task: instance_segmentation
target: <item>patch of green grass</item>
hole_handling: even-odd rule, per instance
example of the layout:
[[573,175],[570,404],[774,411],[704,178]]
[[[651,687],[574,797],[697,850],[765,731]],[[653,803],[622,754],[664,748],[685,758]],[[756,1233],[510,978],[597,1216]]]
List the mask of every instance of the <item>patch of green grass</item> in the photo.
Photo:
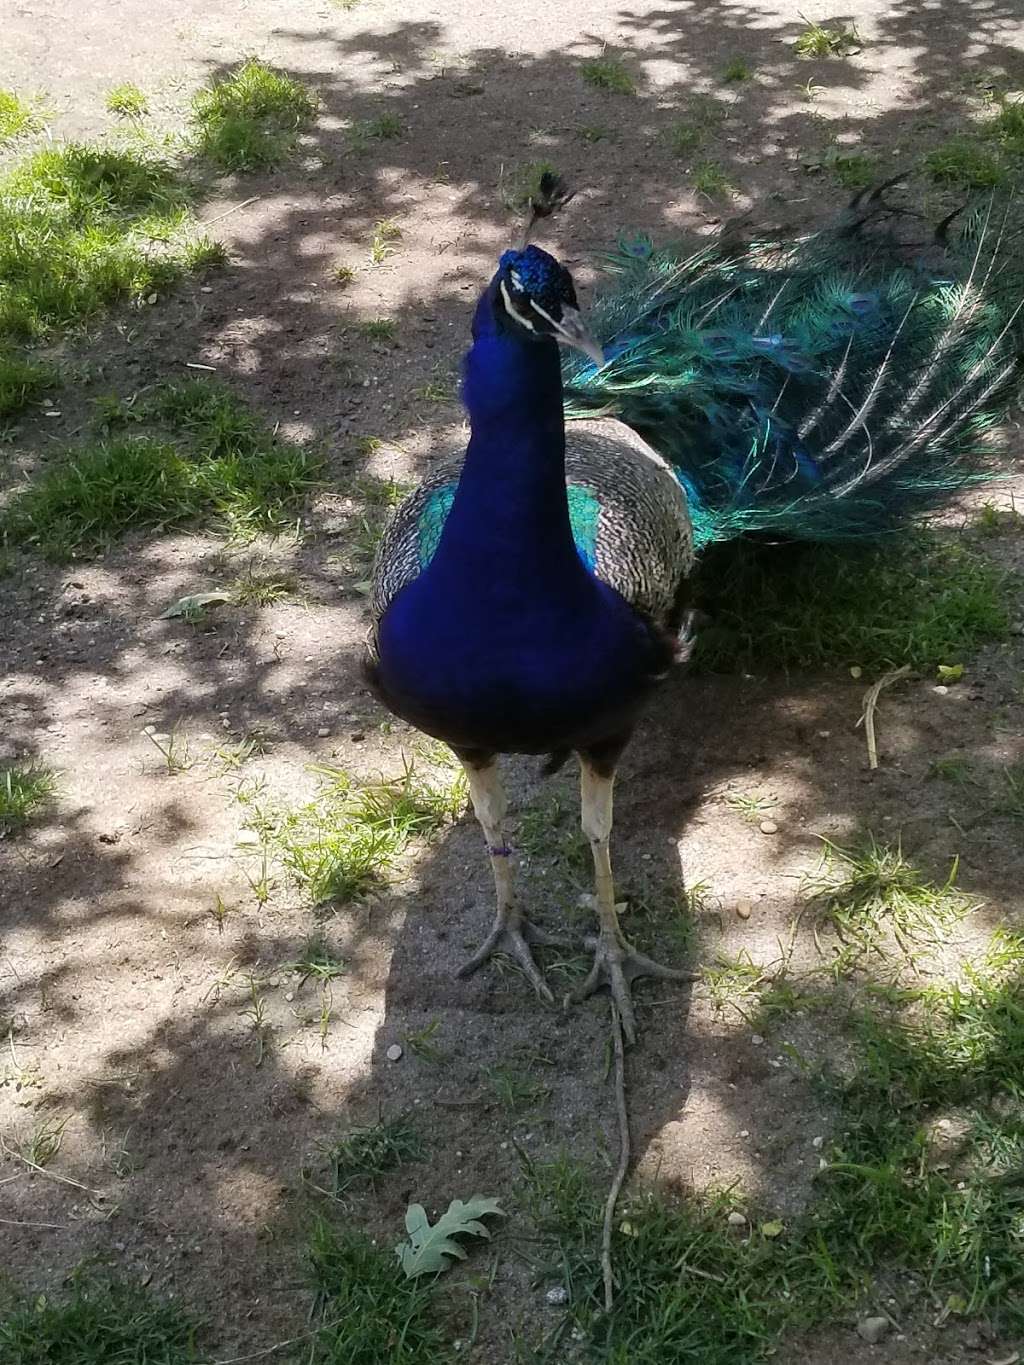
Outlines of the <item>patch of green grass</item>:
[[510,210],[516,212],[524,212],[534,197],[539,193],[541,181],[545,175],[558,175],[557,170],[553,163],[545,160],[521,164],[503,170],[499,184],[499,191],[504,205]]
[[422,1028],[404,1035],[404,1040],[411,1052],[422,1060],[432,1064],[440,1064],[449,1056],[434,1040],[441,1026],[440,1020],[435,1018]]
[[170,166],[145,152],[71,144],[40,151],[18,165],[0,183],[0,337],[31,338],[84,319],[117,300],[147,298],[174,282],[193,261],[185,252],[193,238],[181,188]]
[[816,669],[858,665],[872,673],[908,664],[915,669],[931,673],[938,665],[970,654],[989,641],[1005,638],[1009,630],[1013,583],[965,541],[923,532],[905,535],[897,546],[861,550],[793,546],[764,550],[745,545],[707,554],[702,562],[697,591],[712,623],[698,633],[694,667],[708,671],[775,669]]
[[602,54],[602,56],[584,62],[581,69],[584,80],[594,88],[618,94],[632,95],[636,93],[636,82],[626,63],[619,56]]
[[672,124],[666,132],[670,150],[677,156],[687,156],[704,146],[708,138],[719,130],[726,116],[726,109],[721,101],[709,96],[694,96],[686,106],[686,118]]
[[132,1282],[74,1277],[66,1294],[7,1299],[0,1322],[0,1359],[7,1365],[186,1365],[199,1359],[194,1340],[198,1324],[178,1304],[164,1304],[148,1290]]
[[364,1183],[374,1186],[382,1176],[401,1166],[423,1160],[425,1154],[422,1139],[416,1127],[405,1118],[381,1122],[372,1125],[352,1128],[332,1143],[322,1144],[320,1149],[329,1165],[331,1187],[329,1192],[332,1198],[340,1198],[353,1185]]
[[32,108],[13,91],[0,88],[0,146],[20,136],[36,130],[41,126],[40,121]]
[[973,781],[971,762],[961,755],[956,754],[941,757],[932,761],[928,773],[929,777],[936,778],[959,785],[963,785]]
[[[852,1003],[848,991],[834,990],[814,1006],[842,1027],[847,1044],[841,1076],[825,1070],[814,1080],[834,1109],[833,1136],[806,1212],[787,1218],[743,1203],[746,1223],[733,1228],[727,1218],[742,1197],[738,1190],[670,1201],[643,1194],[619,1207],[611,1247],[616,1283],[616,1312],[602,1313],[599,1237],[604,1181],[568,1159],[540,1164],[525,1157],[526,1203],[542,1240],[537,1273],[565,1285],[571,1295],[567,1314],[582,1344],[580,1359],[647,1365],[689,1359],[705,1365],[752,1365],[788,1357],[784,1338],[834,1321],[896,1292],[909,1274],[908,1310],[923,1287],[932,1303],[962,1318],[983,1313],[1001,1333],[1014,1338],[1024,1326],[1024,1261],[1024,1096],[1018,1063],[1024,1043],[1024,938],[1000,932],[961,979],[909,992],[863,993]],[[963,1142],[947,1159],[932,1145],[937,1121],[952,1113],[962,1115]],[[557,1339],[534,1357],[547,1364],[559,1360]],[[905,1304],[890,1299],[898,1316]]]
[[611,133],[606,128],[596,125],[580,125],[577,130],[579,137],[586,142],[593,144],[606,140],[611,137]]
[[396,113],[387,111],[371,119],[355,121],[349,131],[349,141],[354,151],[361,151],[365,149],[369,141],[388,141],[400,138],[405,133],[405,126],[402,118]]
[[722,71],[722,80],[728,83],[742,83],[752,78],[753,70],[745,58],[737,57],[730,60]]
[[840,24],[823,26],[814,22],[809,22],[807,26],[794,42],[794,49],[799,56],[820,58],[825,57],[844,57],[854,49],[859,48],[861,41],[855,27]]
[[130,119],[139,119],[148,114],[149,108],[146,96],[136,85],[130,82],[124,82],[110,89],[106,95],[105,104],[108,111],[119,117]]
[[392,342],[397,334],[398,325],[395,320],[383,317],[362,321],[359,325],[360,332],[366,337],[371,340],[383,342]]
[[279,164],[293,147],[298,132],[312,121],[317,109],[317,99],[303,84],[252,57],[230,74],[216,80],[207,88],[197,93],[193,101],[193,121],[196,131],[196,149],[223,170],[245,172],[271,168]]
[[998,151],[977,137],[957,136],[950,139],[924,156],[924,171],[938,184],[961,188],[992,188],[1006,183],[1008,176],[1007,169]]
[[870,185],[880,178],[876,158],[864,153],[844,153],[837,150],[837,154],[829,161],[830,169],[837,182],[845,189],[860,189]]
[[259,833],[265,847],[272,848],[293,878],[308,891],[315,905],[350,902],[385,882],[395,862],[414,837],[428,837],[456,817],[464,804],[464,783],[458,776],[448,781],[426,779],[408,762],[401,776],[359,786],[342,769],[320,768],[324,788],[316,799],[296,809],[279,808],[264,800],[261,792],[239,789],[238,798],[247,809],[247,827]]
[[55,790],[55,777],[50,771],[37,766],[9,766],[0,768],[0,832],[9,833],[22,827],[49,803]]
[[90,443],[72,452],[66,461],[48,468],[25,488],[15,494],[0,517],[0,526],[13,544],[35,549],[56,560],[99,551],[125,531],[178,526],[201,518],[235,537],[245,538],[262,531],[280,531],[292,521],[303,496],[315,482],[319,465],[312,453],[274,438],[225,388],[207,381],[191,381],[160,388],[146,409],[150,420],[169,428],[175,439],[149,434]]
[[944,885],[931,884],[903,854],[900,847],[878,843],[871,835],[859,847],[847,849],[825,840],[822,867],[805,881],[804,892],[817,905],[821,920],[833,928],[841,943],[832,966],[840,973],[854,968],[870,953],[885,955],[887,947],[894,942],[909,960],[920,955],[924,945],[948,943],[952,930],[977,906],[955,888],[956,860]]
[[318,1319],[327,1326],[317,1334],[312,1348],[303,1358],[305,1365],[435,1365],[447,1357],[450,1350],[436,1319],[433,1288],[419,1279],[409,1280],[400,1274],[392,1249],[375,1246],[359,1229],[332,1225],[321,1219],[314,1227],[310,1246]]
[[56,376],[53,367],[24,359],[16,355],[0,351],[0,421],[14,416],[53,386]]
[[719,163],[712,161],[703,161],[694,167],[692,173],[693,188],[696,193],[711,199],[725,198],[732,193],[732,186]]

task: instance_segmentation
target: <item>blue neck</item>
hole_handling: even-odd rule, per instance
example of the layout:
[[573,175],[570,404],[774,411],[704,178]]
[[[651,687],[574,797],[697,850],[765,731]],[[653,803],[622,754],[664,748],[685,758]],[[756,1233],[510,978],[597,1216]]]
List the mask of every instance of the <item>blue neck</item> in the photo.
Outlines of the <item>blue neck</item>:
[[561,584],[575,587],[588,579],[573,542],[565,484],[565,439],[560,361],[556,342],[520,337],[495,317],[492,285],[480,300],[473,323],[474,342],[465,360],[463,398],[470,417],[471,437],[456,496],[428,573],[434,580],[493,574],[497,560],[504,580],[528,590],[541,581],[549,594]]

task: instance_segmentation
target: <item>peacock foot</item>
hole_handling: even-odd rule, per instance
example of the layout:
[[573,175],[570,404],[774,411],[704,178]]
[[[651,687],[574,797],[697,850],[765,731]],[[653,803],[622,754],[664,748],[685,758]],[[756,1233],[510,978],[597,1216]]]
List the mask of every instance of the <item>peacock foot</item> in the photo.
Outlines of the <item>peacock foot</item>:
[[671,968],[656,962],[636,950],[622,937],[601,937],[587,939],[587,946],[594,948],[595,953],[593,965],[587,978],[577,989],[565,997],[564,1006],[580,1003],[604,985],[608,985],[619,1012],[623,1033],[628,1044],[636,1042],[636,1023],[631,994],[631,984],[636,978],[650,977],[685,982],[698,980],[698,973]]
[[532,956],[530,945],[545,946],[565,946],[563,941],[549,934],[525,918],[500,914],[488,937],[474,955],[457,970],[456,977],[463,978],[472,974],[495,953],[505,953],[512,957],[524,973],[539,997],[548,1004],[554,1004],[554,998]]

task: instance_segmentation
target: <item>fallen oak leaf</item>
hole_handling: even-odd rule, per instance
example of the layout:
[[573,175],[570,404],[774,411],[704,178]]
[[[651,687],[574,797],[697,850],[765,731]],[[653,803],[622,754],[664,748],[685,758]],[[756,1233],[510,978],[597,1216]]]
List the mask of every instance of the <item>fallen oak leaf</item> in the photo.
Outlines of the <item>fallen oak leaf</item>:
[[432,1227],[422,1205],[413,1203],[407,1209],[405,1221],[409,1239],[395,1246],[396,1255],[407,1278],[414,1278],[422,1274],[437,1273],[450,1267],[450,1258],[466,1259],[467,1252],[453,1237],[467,1235],[490,1238],[490,1231],[478,1219],[488,1215],[505,1216],[495,1198],[475,1196],[468,1201],[453,1200],[445,1213]]

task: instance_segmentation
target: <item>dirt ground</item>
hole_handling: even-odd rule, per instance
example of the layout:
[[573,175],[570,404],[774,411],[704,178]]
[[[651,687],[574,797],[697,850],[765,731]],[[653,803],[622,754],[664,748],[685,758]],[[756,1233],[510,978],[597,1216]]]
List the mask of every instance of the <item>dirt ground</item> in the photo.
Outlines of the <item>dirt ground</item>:
[[[396,1238],[410,1196],[432,1209],[478,1191],[514,1203],[521,1170],[516,1142],[532,1153],[615,1152],[614,1106],[604,1074],[608,1003],[600,998],[567,1014],[540,1011],[522,980],[485,971],[456,983],[451,969],[490,923],[492,887],[477,828],[467,817],[408,857],[389,891],[327,921],[326,937],[350,968],[334,986],[331,1030],[322,1044],[312,990],[284,969],[317,925],[312,909],[277,870],[271,898],[260,907],[249,882],[260,873],[232,790],[260,779],[283,801],[314,793],[313,763],[335,761],[359,777],[398,772],[412,732],[388,726],[358,677],[366,611],[346,561],[346,482],[358,468],[409,480],[461,433],[457,404],[423,399],[425,383],[449,382],[466,339],[469,305],[511,232],[502,190],[514,165],[549,158],[580,191],[548,238],[586,286],[618,230],[706,229],[748,208],[798,226],[835,208],[844,193],[802,165],[837,136],[894,160],[958,119],[973,73],[1023,72],[1024,3],[865,3],[841,15],[862,33],[863,51],[844,61],[801,62],[792,52],[800,5],[732,2],[473,5],[369,0],[350,10],[298,0],[180,0],[171,11],[136,0],[15,0],[5,8],[0,84],[44,95],[55,138],[108,134],[105,90],[129,79],[149,94],[155,126],[180,129],[193,89],[252,52],[316,86],[323,109],[296,157],[275,175],[226,181],[201,211],[233,260],[205,286],[188,282],[153,310],[104,323],[66,349],[83,380],[59,395],[61,418],[27,422],[13,457],[39,459],[80,429],[87,399],[210,365],[290,437],[324,442],[334,487],[316,498],[304,536],[268,552],[299,575],[302,599],[224,611],[204,630],[159,617],[168,603],[240,571],[251,551],[225,570],[218,539],[197,534],[127,541],[96,561],[59,569],[41,563],[3,584],[0,760],[29,755],[60,773],[58,802],[26,835],[0,843],[0,1017],[14,1021],[9,1053],[0,1060],[0,1131],[13,1144],[45,1119],[67,1120],[50,1179],[0,1161],[3,1267],[24,1286],[51,1286],[84,1257],[106,1255],[206,1314],[219,1355],[255,1350],[301,1331],[302,1165],[346,1125],[409,1112],[427,1135],[431,1158],[384,1188],[366,1212],[382,1239]],[[695,955],[774,958],[799,906],[799,877],[817,862],[821,835],[901,834],[905,851],[937,878],[959,854],[961,887],[983,903],[972,921],[979,939],[1001,922],[1024,927],[1021,826],[983,812],[972,795],[927,779],[931,761],[955,751],[992,770],[1021,755],[1023,638],[985,652],[944,695],[922,678],[886,696],[881,720],[882,768],[869,774],[859,718],[864,684],[851,678],[673,677],[622,766],[614,840],[622,885],[709,885]],[[782,1044],[813,1054],[823,1041],[792,1031],[760,1045],[738,1015],[715,1011],[706,990],[641,987],[643,1037],[627,1066],[638,1172],[676,1189],[737,1181],[763,1207],[789,1213],[804,1202],[831,1117]],[[664,134],[693,94],[709,90],[731,102],[714,154],[738,191],[724,207],[696,197]],[[795,1363],[980,1359],[957,1329],[921,1324],[871,1349],[845,1324],[779,1355]],[[553,1312],[511,1257],[500,1268],[469,1360],[512,1361],[509,1326],[527,1335]],[[259,730],[270,748],[234,772],[211,760],[170,775],[144,728],[186,737],[194,757]],[[510,1060],[541,1075],[551,1100],[524,1116],[508,1115],[481,1083],[482,1068]],[[634,97],[591,89],[576,68],[606,45],[625,54],[639,83]],[[558,797],[573,817],[572,773],[542,783],[532,762],[508,765],[520,810]],[[399,112],[405,135],[353,152],[346,121]],[[542,858],[526,868],[531,904],[549,921],[565,910]],[[386,262],[367,267],[371,225],[387,217],[403,232]],[[270,1029],[261,1059],[248,1015],[250,975],[261,981]],[[768,835],[726,799],[738,792],[776,799]],[[351,330],[354,320],[397,318],[397,343],[378,346]],[[405,1040],[437,1019],[443,1066],[418,1056]],[[748,58],[754,79],[723,87],[720,71],[736,55]],[[220,927],[211,913],[218,896],[234,910]],[[340,263],[358,271],[344,290],[332,274]]]

